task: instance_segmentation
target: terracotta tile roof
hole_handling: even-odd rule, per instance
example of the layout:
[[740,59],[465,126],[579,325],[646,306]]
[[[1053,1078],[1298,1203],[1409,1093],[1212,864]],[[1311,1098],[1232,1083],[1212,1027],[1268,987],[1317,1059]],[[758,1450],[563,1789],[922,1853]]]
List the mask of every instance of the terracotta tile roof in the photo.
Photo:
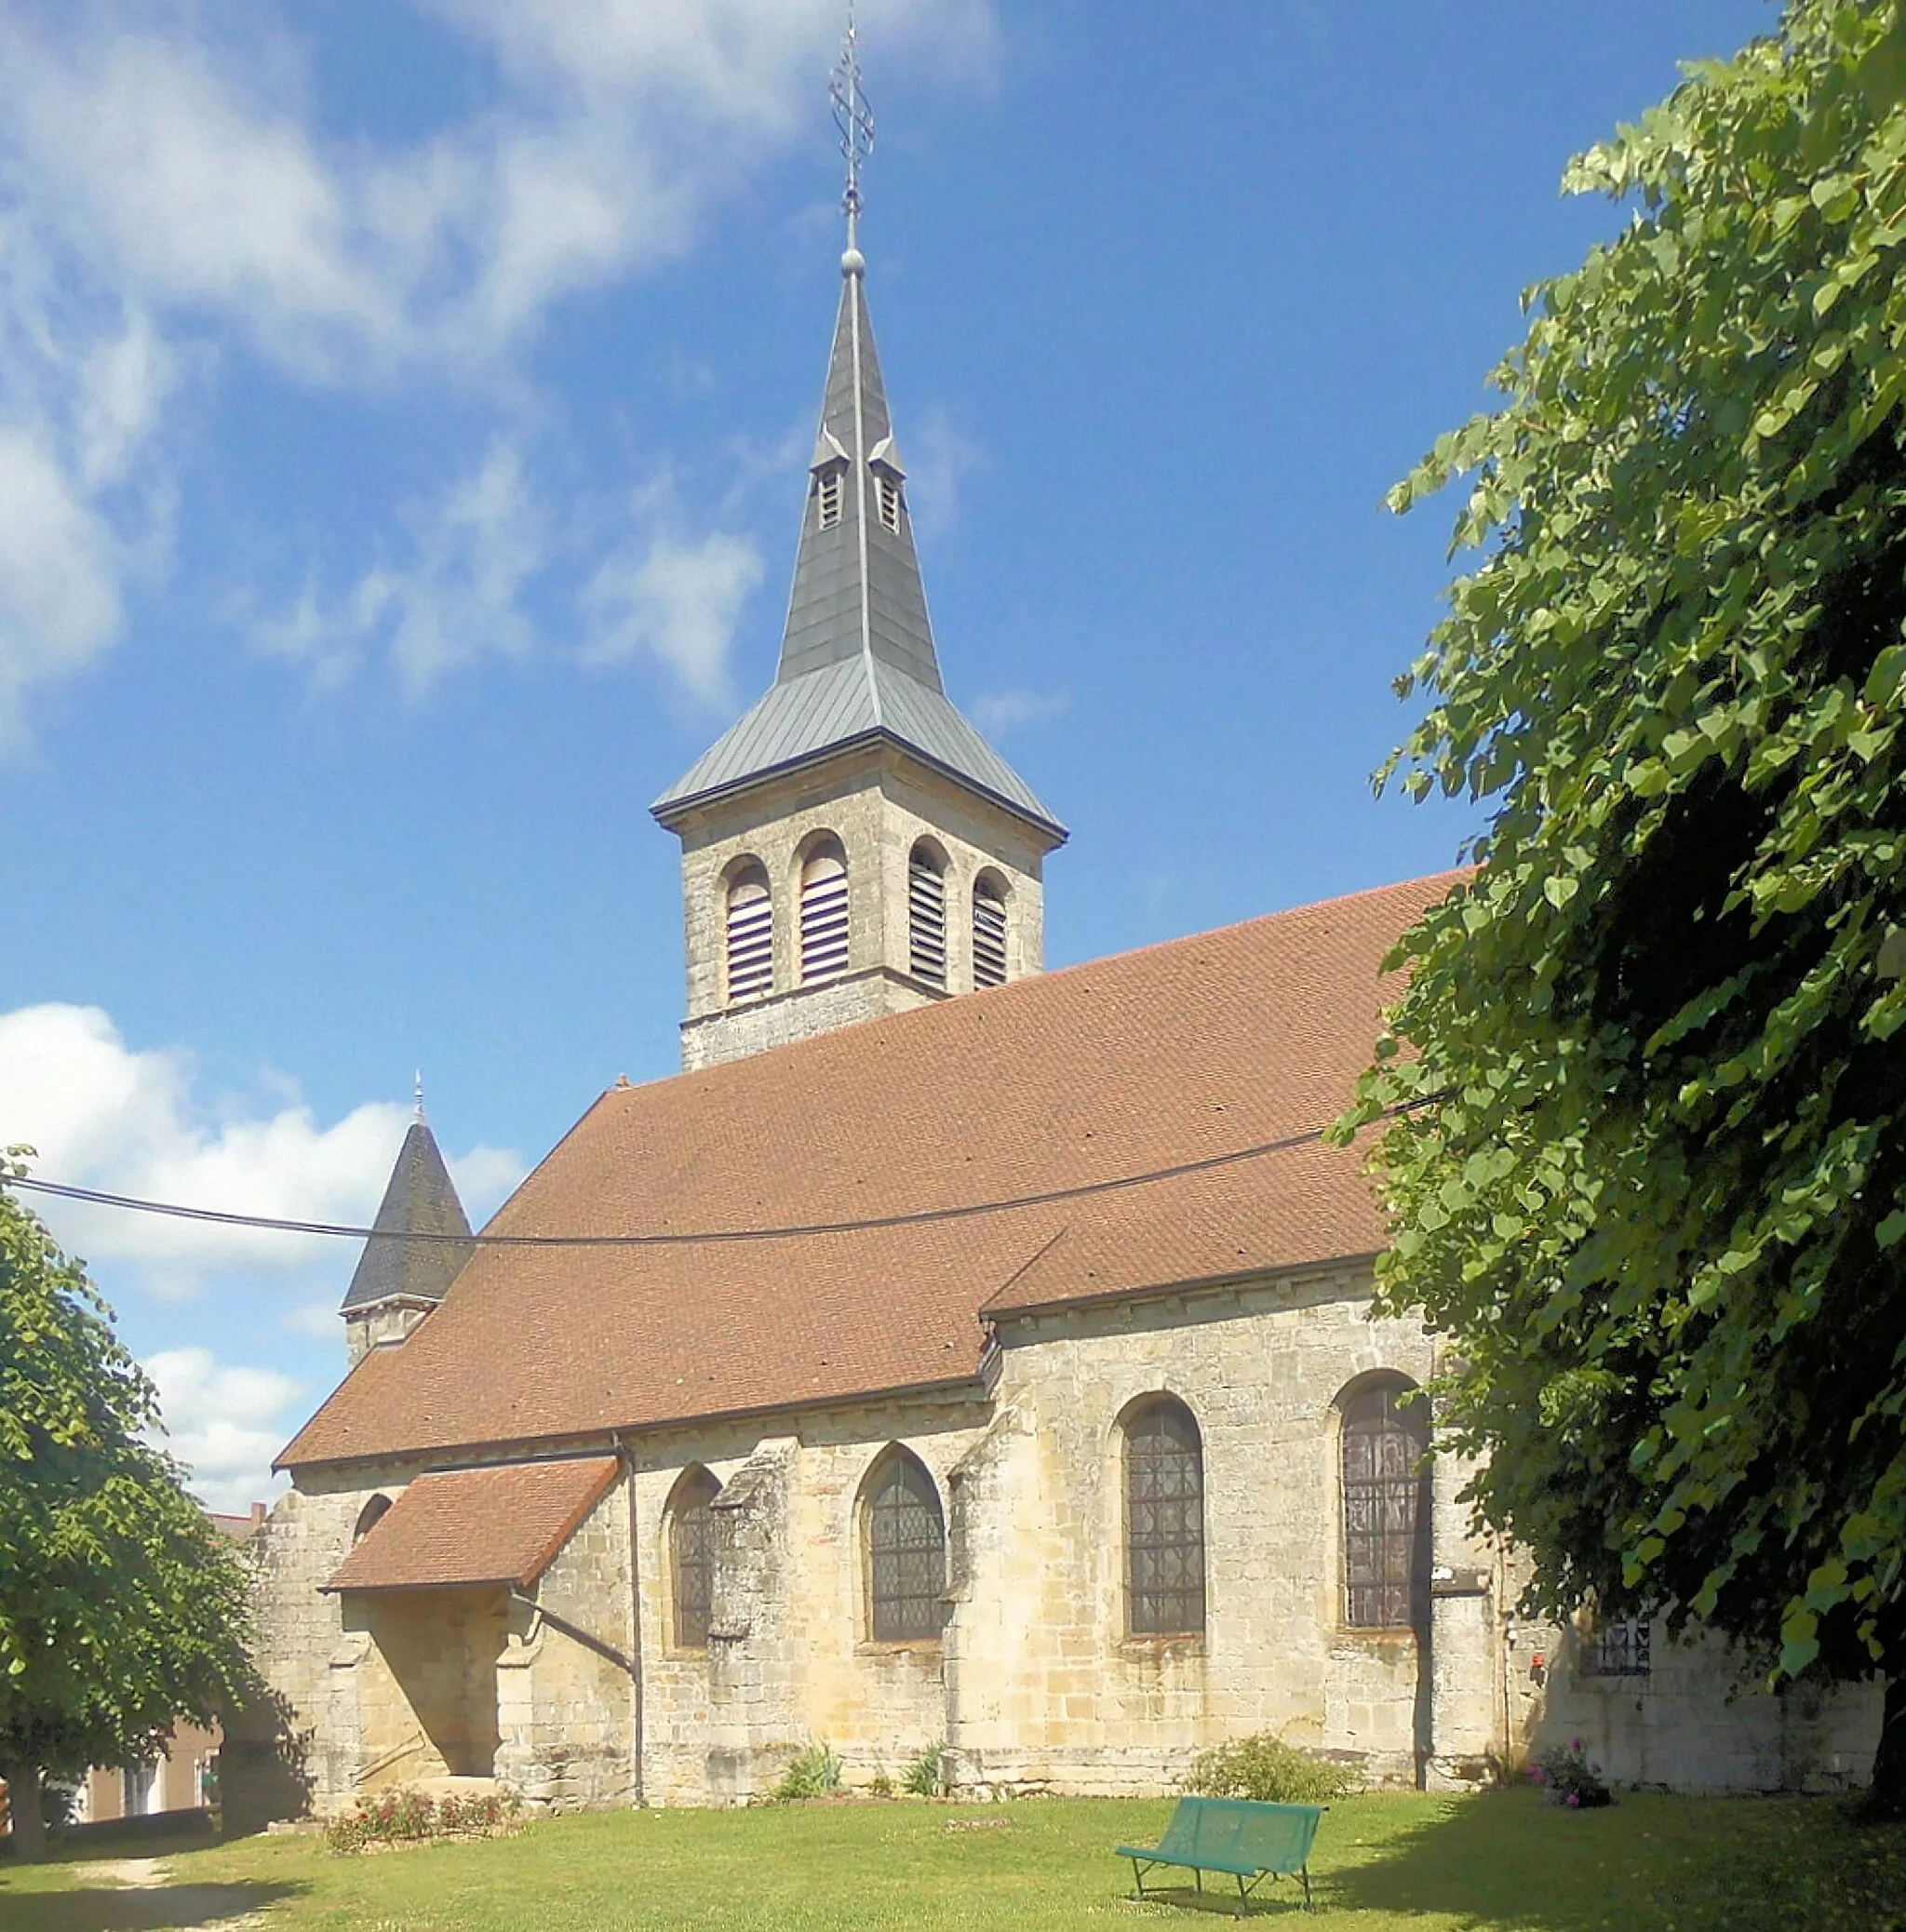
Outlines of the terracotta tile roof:
[[527,1587],[542,1574],[618,1475],[620,1461],[613,1456],[423,1475],[413,1482],[357,1545],[323,1589],[328,1590],[407,1589],[501,1582]]
[[[1464,875],[1450,873],[1343,898],[973,994],[698,1072],[605,1093],[490,1223],[488,1234],[604,1234],[783,1228],[922,1212],[1090,1185],[1309,1133],[1338,1115],[1370,1056],[1385,997],[1379,964],[1400,933]],[[483,1248],[402,1347],[373,1349],[280,1457],[287,1468],[382,1454],[579,1435],[972,1379],[978,1371],[986,1315],[1375,1253],[1385,1235],[1358,1153],[1307,1144],[1255,1160],[1062,1202],[859,1231],[658,1247]]]

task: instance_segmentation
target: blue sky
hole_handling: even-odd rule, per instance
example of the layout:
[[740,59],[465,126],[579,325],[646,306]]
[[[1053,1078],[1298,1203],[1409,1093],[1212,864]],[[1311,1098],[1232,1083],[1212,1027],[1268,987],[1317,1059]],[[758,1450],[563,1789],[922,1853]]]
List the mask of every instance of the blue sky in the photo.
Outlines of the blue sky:
[[[771,678],[838,283],[839,168],[825,95],[843,15],[833,0],[0,1],[0,1142],[34,1142],[47,1177],[199,1204],[354,1221],[372,1213],[407,1118],[413,1067],[473,1211],[488,1212],[607,1083],[669,1073],[682,1002],[678,852],[646,808]],[[1436,618],[1452,503],[1393,519],[1380,498],[1438,433],[1488,402],[1485,373],[1519,333],[1518,291],[1573,262],[1620,214],[1557,196],[1566,158],[1669,90],[1677,60],[1728,52],[1775,19],[1762,0],[1560,0],[1519,10],[1351,0],[1108,8],[1074,0],[869,0],[861,42],[880,134],[866,182],[869,297],[904,446],[947,685],[1073,831],[1047,871],[1048,964],[1059,965],[1447,865],[1470,823],[1458,810],[1373,799],[1368,777],[1405,724],[1389,687]],[[340,1375],[347,1244],[232,1235],[66,1207],[47,1218],[93,1269],[163,1387],[177,1444],[221,1506],[263,1495],[268,1456]]]

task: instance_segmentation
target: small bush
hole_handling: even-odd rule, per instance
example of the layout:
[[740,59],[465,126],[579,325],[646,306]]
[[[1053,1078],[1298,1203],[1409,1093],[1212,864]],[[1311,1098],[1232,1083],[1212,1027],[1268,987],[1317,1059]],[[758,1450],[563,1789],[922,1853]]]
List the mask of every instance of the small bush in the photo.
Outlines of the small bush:
[[867,1789],[870,1796],[879,1799],[888,1799],[893,1795],[893,1783],[887,1772],[882,1768],[870,1779]]
[[399,1789],[358,1799],[352,1812],[330,1818],[324,1831],[327,1848],[342,1853],[362,1851],[374,1845],[409,1843],[459,1836],[488,1835],[514,1823],[520,1810],[520,1799],[514,1791],[447,1797],[439,1803],[415,1790]]
[[1182,1781],[1186,1791],[1207,1796],[1227,1796],[1268,1803],[1316,1804],[1348,1796],[1361,1789],[1361,1780],[1353,1771],[1287,1743],[1274,1734],[1259,1733],[1234,1739],[1199,1754]]
[[785,1801],[815,1798],[832,1794],[841,1790],[842,1769],[839,1758],[825,1743],[816,1740],[799,1751],[788,1764],[775,1793],[777,1798]]
[[903,1788],[910,1794],[924,1797],[933,1797],[941,1794],[944,1782],[944,1744],[937,1743],[929,1747],[910,1762],[903,1777]]
[[1612,1803],[1612,1794],[1602,1775],[1602,1766],[1588,1760],[1581,1738],[1576,1737],[1565,1747],[1558,1746],[1542,1754],[1529,1774],[1532,1781],[1547,1790],[1550,1803],[1573,1809],[1601,1807]]

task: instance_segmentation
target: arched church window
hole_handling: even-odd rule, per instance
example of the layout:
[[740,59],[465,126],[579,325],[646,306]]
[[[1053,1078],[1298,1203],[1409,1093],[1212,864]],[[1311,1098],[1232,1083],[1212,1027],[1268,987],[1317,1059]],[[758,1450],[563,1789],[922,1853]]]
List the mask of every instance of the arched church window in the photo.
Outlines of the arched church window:
[[848,877],[844,852],[837,840],[829,838],[814,847],[802,865],[800,883],[800,973],[803,983],[830,978],[847,971],[849,960]]
[[372,1496],[362,1508],[356,1522],[353,1532],[354,1545],[369,1533],[392,1508],[392,1499],[380,1494]]
[[843,497],[843,472],[837,464],[816,475],[815,487],[818,529],[826,530],[837,527],[841,519]]
[[1005,889],[995,874],[984,872],[974,884],[973,906],[973,983],[978,989],[1003,985],[1007,977],[1006,915]]
[[880,524],[889,530],[897,533],[901,527],[901,486],[898,478],[889,471],[881,469],[876,472],[878,509]]
[[730,1002],[762,995],[771,989],[772,982],[772,919],[771,892],[766,872],[758,864],[749,863],[734,874],[728,887],[726,906],[726,965]]
[[944,860],[931,843],[922,839],[913,847],[908,863],[909,961],[913,976],[943,988],[946,982],[946,940]]
[[1167,1396],[1146,1402],[1128,1417],[1124,1430],[1127,1566],[1127,1625],[1131,1635],[1193,1635],[1206,1627],[1201,1446],[1196,1422],[1184,1404]]
[[1428,1444],[1427,1415],[1421,1400],[1408,1400],[1413,1386],[1399,1377],[1363,1389],[1342,1404],[1341,1448],[1346,1624],[1359,1628],[1398,1628],[1422,1624],[1427,1613],[1430,1525],[1425,1459]]
[[938,1638],[944,1622],[946,1577],[944,1517],[933,1478],[916,1457],[896,1447],[876,1467],[866,1508],[866,1538],[868,1578],[868,1631],[875,1642]]
[[686,1472],[677,1484],[668,1509],[668,1545],[672,1575],[673,1638],[677,1648],[701,1650],[707,1646],[711,1617],[716,1521],[713,1506],[721,1485],[708,1470],[697,1468]]

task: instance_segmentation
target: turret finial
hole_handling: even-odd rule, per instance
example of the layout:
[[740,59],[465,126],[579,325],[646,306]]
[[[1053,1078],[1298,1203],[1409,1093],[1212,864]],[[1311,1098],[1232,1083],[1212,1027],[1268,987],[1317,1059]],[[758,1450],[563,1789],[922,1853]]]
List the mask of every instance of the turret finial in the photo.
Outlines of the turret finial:
[[414,1078],[414,1119],[419,1123],[423,1123],[425,1120],[423,1076],[420,1068],[416,1070]]
[[860,185],[861,172],[874,147],[875,121],[861,84],[854,8],[850,0],[847,26],[840,55],[830,86],[830,99],[847,171],[842,205],[847,218],[847,246],[840,261],[843,275],[862,274],[866,262],[858,245],[858,221],[863,203]]

